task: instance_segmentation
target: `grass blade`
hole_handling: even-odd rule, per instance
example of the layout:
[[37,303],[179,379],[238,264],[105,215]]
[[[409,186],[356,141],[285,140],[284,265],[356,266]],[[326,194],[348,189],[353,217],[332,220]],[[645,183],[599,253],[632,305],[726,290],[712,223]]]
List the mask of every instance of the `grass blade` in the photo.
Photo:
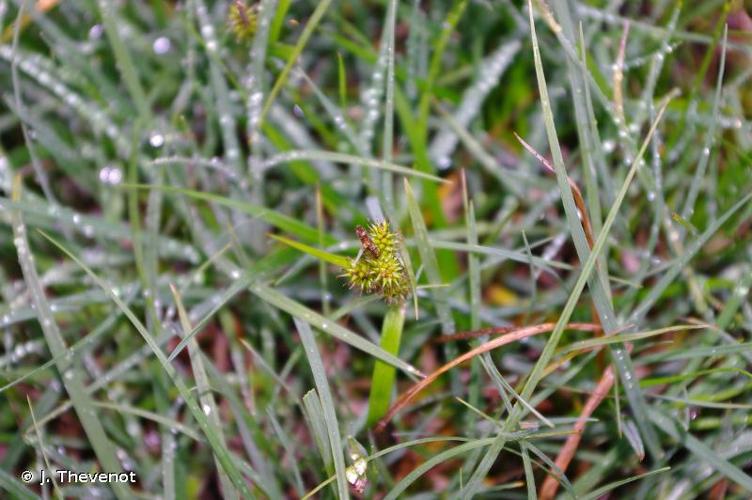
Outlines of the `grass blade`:
[[[225,447],[227,446],[225,440],[219,415],[219,410],[210,387],[207,374],[201,356],[201,352],[194,336],[188,343],[188,350],[191,361],[192,371],[196,380],[196,386],[203,411],[207,416],[208,423],[217,437],[219,442]],[[170,286],[177,308],[183,335],[187,336],[192,330],[191,323],[185,310],[180,294],[175,286]],[[238,499],[238,493],[227,475],[222,469],[219,461],[215,458],[220,480],[222,493],[225,498]]]
[[[386,413],[390,404],[396,376],[395,368],[380,361],[375,361],[371,382],[371,388],[369,396],[368,414],[366,426],[370,427],[374,424]],[[397,304],[389,307],[383,319],[380,346],[385,351],[396,356],[399,354],[400,345],[405,316],[406,308],[404,304]]]
[[435,175],[406,167],[383,160],[361,157],[342,153],[326,151],[306,150],[293,150],[270,157],[262,163],[262,168],[266,170],[280,164],[296,161],[306,160],[311,161],[319,160],[322,161],[329,161],[335,163],[342,163],[378,169],[408,177],[410,176],[432,181],[438,183],[446,183],[449,182]]
[[663,467],[652,471],[621,480],[612,482],[589,493],[580,497],[583,500],[595,500],[601,497],[607,493],[623,485],[654,475],[669,471],[672,467]]
[[325,369],[312,331],[308,323],[295,319],[295,324],[303,344],[308,361],[315,380],[316,388],[320,396],[321,406],[323,410],[330,448],[334,463],[338,494],[340,498],[349,499],[349,489],[347,479],[345,475],[345,465],[342,442],[334,402],[330,390]]
[[298,242],[282,236],[271,234],[270,237],[287,245],[305,253],[324,262],[327,262],[335,265],[343,269],[348,267],[350,262],[349,258],[335,254]]
[[275,289],[259,283],[250,284],[250,290],[261,299],[297,318],[306,322],[326,333],[333,336],[370,355],[405,372],[409,377],[423,377],[422,373],[416,368],[338,324],[331,321],[301,304],[285,296]]
[[280,91],[286,82],[293,67],[308,41],[329,7],[331,0],[323,0],[317,4],[316,8],[307,23],[296,44],[287,59],[285,66],[275,82],[263,107],[258,121],[260,127],[265,120],[266,116]]
[[672,419],[655,410],[650,410],[650,417],[656,425],[664,432],[680,443],[698,459],[708,464],[720,473],[724,475],[744,488],[748,491],[752,491],[752,477],[744,472],[736,466],[719,456],[718,453],[696,437],[683,431],[675,425]]

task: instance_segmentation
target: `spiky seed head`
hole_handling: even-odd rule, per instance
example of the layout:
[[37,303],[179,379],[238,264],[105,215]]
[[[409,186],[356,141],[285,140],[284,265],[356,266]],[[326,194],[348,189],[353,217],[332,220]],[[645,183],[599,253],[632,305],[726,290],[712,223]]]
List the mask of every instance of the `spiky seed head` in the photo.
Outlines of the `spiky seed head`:
[[245,0],[233,0],[230,5],[228,15],[228,19],[230,27],[236,38],[239,42],[250,40],[255,35],[257,24],[258,4],[251,5],[247,5]]
[[390,303],[400,302],[406,298],[409,292],[408,280],[402,262],[393,254],[384,253],[383,256],[374,263],[374,272],[373,279],[374,285],[380,292],[386,301]]
[[350,288],[357,288],[362,292],[369,293],[373,287],[372,269],[367,261],[362,259],[356,262],[356,259],[351,259],[349,265],[345,270],[342,277],[346,278],[349,284]]
[[391,231],[388,222],[384,221],[383,222],[371,224],[369,228],[369,234],[374,244],[380,252],[386,252],[391,253],[395,251],[397,242],[397,235]]
[[342,276],[348,280],[350,288],[358,288],[361,292],[370,293],[377,293],[382,296],[387,303],[399,303],[405,300],[410,291],[408,278],[403,264],[398,255],[397,235],[391,231],[387,222],[372,224],[367,231],[361,227],[356,228],[356,233],[361,241],[363,251],[359,259],[351,259]]

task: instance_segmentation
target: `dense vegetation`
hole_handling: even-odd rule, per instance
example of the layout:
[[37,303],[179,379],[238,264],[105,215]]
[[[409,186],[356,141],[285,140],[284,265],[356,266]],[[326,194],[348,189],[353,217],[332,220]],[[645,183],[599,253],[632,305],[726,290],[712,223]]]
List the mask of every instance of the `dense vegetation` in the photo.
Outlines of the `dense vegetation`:
[[[752,491],[752,432],[747,430],[752,406],[752,303],[751,37],[750,4],[739,1],[536,0],[370,1],[222,1],[0,0],[0,337],[0,497],[261,498],[417,497],[748,498]],[[54,471],[134,473],[136,482],[70,482]]]

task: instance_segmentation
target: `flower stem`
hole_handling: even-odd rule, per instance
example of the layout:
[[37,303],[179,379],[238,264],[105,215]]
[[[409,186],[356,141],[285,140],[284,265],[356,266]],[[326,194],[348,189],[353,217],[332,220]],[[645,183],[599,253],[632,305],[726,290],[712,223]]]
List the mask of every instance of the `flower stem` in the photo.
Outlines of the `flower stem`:
[[[395,380],[395,369],[387,364],[380,361],[376,361],[373,372],[369,402],[369,410],[367,423],[369,427],[379,421],[389,408]],[[398,355],[405,316],[405,307],[404,303],[390,305],[383,320],[380,345],[384,350],[394,355]]]

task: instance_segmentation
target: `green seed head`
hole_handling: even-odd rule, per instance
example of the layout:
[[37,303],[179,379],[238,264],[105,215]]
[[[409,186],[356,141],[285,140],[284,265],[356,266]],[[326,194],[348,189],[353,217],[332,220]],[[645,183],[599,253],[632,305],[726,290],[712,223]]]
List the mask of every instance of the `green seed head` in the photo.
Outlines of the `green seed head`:
[[[398,236],[390,230],[387,221],[369,226],[367,237],[379,251],[371,252],[364,248],[359,260],[351,260],[343,275],[348,280],[350,288],[357,288],[362,292],[380,294],[387,303],[398,303],[404,301],[410,292],[409,283],[404,266],[399,257],[397,242]],[[359,234],[363,242],[363,235]]]
[[373,282],[372,269],[368,262],[364,260],[356,261],[351,258],[350,265],[345,270],[342,277],[346,278],[349,283],[350,288],[357,288],[362,292],[369,293],[373,287]]
[[244,0],[234,0],[229,7],[228,18],[230,27],[236,38],[239,42],[250,40],[255,35],[257,24],[257,18],[258,4],[248,6]]
[[403,301],[407,296],[409,292],[408,280],[402,262],[393,254],[388,254],[384,252],[381,257],[374,262],[374,276],[373,280],[376,287],[388,303],[395,303]]
[[384,222],[372,224],[369,228],[369,234],[372,240],[378,249],[380,253],[392,253],[396,251],[397,235],[391,231],[388,222],[384,221]]

